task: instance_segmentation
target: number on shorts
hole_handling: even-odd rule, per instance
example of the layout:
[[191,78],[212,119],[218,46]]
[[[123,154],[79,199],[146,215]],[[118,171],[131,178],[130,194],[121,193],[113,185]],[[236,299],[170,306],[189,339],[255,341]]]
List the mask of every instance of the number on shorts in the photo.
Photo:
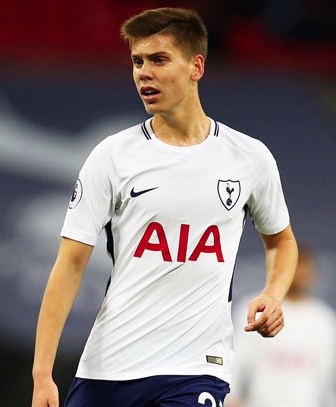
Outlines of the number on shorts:
[[207,392],[204,392],[200,394],[198,399],[198,403],[204,405],[207,400],[210,400],[211,402],[211,407],[216,407],[216,402],[214,398],[211,394]]

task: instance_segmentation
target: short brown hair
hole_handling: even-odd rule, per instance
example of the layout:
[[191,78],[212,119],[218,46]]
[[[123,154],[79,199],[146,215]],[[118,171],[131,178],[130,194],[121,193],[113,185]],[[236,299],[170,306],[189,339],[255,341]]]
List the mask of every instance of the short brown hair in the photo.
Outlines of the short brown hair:
[[182,8],[172,8],[166,7],[164,8],[150,9],[143,12],[130,18],[121,27],[121,34],[125,41],[129,43],[131,48],[134,38],[148,37],[155,34],[169,34],[174,36],[175,40],[175,45],[178,45],[187,56],[191,56],[200,54],[206,59],[207,55],[208,41],[208,34],[207,29],[200,15],[194,10]]

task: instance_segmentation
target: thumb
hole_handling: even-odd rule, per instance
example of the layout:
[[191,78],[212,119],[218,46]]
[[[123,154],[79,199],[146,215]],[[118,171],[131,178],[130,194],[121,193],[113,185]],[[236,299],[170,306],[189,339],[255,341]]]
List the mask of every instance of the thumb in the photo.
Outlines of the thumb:
[[257,300],[255,300],[251,301],[248,308],[247,319],[247,324],[245,328],[245,331],[255,331],[263,322],[261,316],[262,318],[262,312],[264,308]]

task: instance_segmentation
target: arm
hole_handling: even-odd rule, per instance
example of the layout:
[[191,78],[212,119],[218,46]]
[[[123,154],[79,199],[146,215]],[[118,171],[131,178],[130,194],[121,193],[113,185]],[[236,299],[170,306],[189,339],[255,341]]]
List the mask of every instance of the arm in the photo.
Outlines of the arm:
[[[289,226],[281,232],[273,235],[261,235],[264,244],[266,257],[266,282],[265,287],[259,296],[251,301],[248,308],[247,326],[245,327],[245,331],[256,331],[264,337],[273,337],[284,327],[284,319],[282,311],[281,304],[289,288],[296,270],[298,253],[296,241],[290,226]],[[257,313],[261,313],[258,318]]]
[[226,397],[225,400],[225,406],[228,407],[243,407],[243,403],[239,400],[232,396],[230,392]]
[[52,270],[47,284],[42,303],[39,317],[37,327],[33,373],[34,387],[32,407],[58,407],[59,405],[57,388],[52,378],[52,374],[53,366],[59,341],[64,325],[77,294],[81,283],[84,271],[91,254],[93,247],[88,245],[65,238],[62,238],[55,264]]

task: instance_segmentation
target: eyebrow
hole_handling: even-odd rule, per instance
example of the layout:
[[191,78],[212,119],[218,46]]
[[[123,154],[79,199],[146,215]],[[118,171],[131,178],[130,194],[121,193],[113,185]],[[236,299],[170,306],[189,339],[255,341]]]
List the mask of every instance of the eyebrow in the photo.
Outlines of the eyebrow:
[[[168,56],[171,54],[165,51],[159,51],[154,53],[148,54],[147,54],[144,56],[150,59],[152,59],[161,56]],[[131,53],[131,58],[137,58],[141,57],[141,55]]]

